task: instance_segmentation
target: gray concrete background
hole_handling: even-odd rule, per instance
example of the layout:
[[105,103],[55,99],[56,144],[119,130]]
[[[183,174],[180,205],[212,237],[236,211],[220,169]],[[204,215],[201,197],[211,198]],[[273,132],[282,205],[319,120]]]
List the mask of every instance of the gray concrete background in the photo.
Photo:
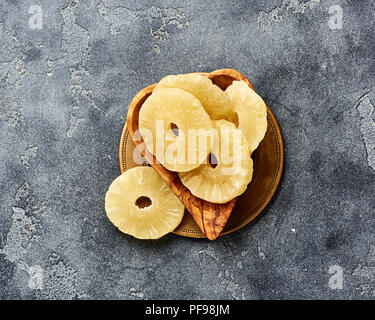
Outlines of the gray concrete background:
[[[375,1],[301,0],[287,1],[141,1],[99,0],[93,1],[1,0],[0,5],[0,147],[0,298],[5,299],[173,299],[278,299],[293,298],[352,299],[375,298],[375,133],[374,112],[375,46],[374,37]],[[107,220],[104,209],[104,195],[110,183],[119,174],[117,150],[129,102],[139,90],[168,74],[215,70],[224,67],[235,68],[247,76],[275,113],[283,132],[286,155],[285,171],[279,190],[262,217],[239,231],[213,242],[182,238],[171,234],[158,241],[139,241],[120,233]],[[39,5],[42,10],[43,24],[41,29],[34,29],[35,11],[29,11],[31,5]],[[332,22],[334,5],[341,5],[343,17],[342,29]],[[342,289],[338,278],[343,271]]]

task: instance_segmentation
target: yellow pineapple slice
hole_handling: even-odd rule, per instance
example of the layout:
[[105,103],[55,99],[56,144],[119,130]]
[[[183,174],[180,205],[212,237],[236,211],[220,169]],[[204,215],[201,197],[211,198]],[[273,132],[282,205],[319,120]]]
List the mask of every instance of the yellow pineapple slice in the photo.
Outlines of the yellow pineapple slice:
[[212,123],[210,118],[202,106],[198,99],[191,94],[181,89],[175,88],[161,88],[152,92],[152,95],[145,101],[140,110],[139,117],[139,130],[147,148],[156,158],[161,164],[169,170],[181,172],[189,171],[197,167],[206,160],[207,156],[210,151],[213,139],[210,135],[212,135]]
[[140,239],[157,239],[174,230],[180,223],[184,214],[184,206],[161,177],[151,167],[145,166],[140,167],[135,167],[126,171],[112,182],[105,197],[105,210],[110,221],[122,232],[133,236]]
[[208,161],[190,172],[178,173],[183,184],[196,196],[207,201],[214,203],[225,203],[242,194],[251,180],[253,171],[253,162],[250,156],[248,142],[241,130],[235,128],[235,125],[225,120],[217,120],[212,123],[216,132],[215,138]]
[[234,81],[225,91],[228,95],[233,105],[233,109],[225,118],[235,124],[244,134],[248,140],[251,154],[257,147],[264,137],[267,129],[267,110],[266,105],[262,98],[243,81]]
[[195,96],[201,103],[211,118],[212,119],[219,119],[226,115],[231,109],[231,104],[228,95],[217,86],[213,84],[211,80],[205,76],[197,74],[182,74],[178,75],[169,75],[160,80],[155,89],[156,91],[160,88],[177,88],[185,90]]

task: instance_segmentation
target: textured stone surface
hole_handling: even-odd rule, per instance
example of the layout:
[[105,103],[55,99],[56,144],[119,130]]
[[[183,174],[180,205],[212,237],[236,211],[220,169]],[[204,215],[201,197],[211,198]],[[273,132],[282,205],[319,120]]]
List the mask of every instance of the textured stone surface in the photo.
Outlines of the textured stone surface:
[[[374,1],[293,0],[247,1],[140,1],[125,2],[118,0],[37,1],[43,14],[42,29],[35,28],[35,10],[29,13],[30,2],[21,1],[0,1],[0,190],[0,299],[35,299],[149,299],[153,298],[244,299],[296,298],[357,299],[375,297],[375,118]],[[215,70],[224,67],[234,68],[246,74],[274,112],[281,126],[285,142],[286,159],[283,180],[274,199],[261,217],[241,230],[212,242],[169,235],[158,241],[139,241],[122,234],[111,225],[104,213],[104,195],[110,183],[119,173],[117,153],[119,139],[130,101],[139,90],[168,74]],[[339,4],[342,10],[342,28],[336,28],[332,6]],[[343,283],[334,282],[341,271],[343,275]]]

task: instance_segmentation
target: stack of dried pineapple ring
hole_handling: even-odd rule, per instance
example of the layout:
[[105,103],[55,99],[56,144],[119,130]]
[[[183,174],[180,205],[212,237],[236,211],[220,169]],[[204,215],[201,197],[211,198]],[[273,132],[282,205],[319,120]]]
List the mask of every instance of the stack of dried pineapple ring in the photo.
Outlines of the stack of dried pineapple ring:
[[[267,128],[267,112],[265,102],[243,81],[234,81],[225,91],[213,84],[209,78],[198,74],[169,75],[161,80],[143,104],[139,114],[139,129],[143,140],[147,148],[164,167],[171,171],[177,172],[183,184],[197,197],[212,203],[227,203],[244,192],[252,179],[253,171],[253,162],[250,155],[264,138]],[[175,229],[183,218],[184,206],[163,180],[149,167],[137,167],[127,171],[113,182],[106,195],[106,212],[111,222],[123,232],[142,239],[156,239]],[[147,198],[148,202],[140,201]]]

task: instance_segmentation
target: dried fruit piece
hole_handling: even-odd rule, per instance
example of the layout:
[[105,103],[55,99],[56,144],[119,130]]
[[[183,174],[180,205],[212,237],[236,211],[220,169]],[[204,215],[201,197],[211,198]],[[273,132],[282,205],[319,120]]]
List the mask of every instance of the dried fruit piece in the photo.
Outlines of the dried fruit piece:
[[210,156],[207,162],[190,172],[178,173],[183,184],[196,196],[207,201],[214,203],[225,203],[242,194],[251,180],[253,171],[253,162],[250,156],[248,143],[243,133],[238,129],[236,129],[234,124],[224,120],[213,121],[213,125],[216,133],[214,142]]
[[105,210],[110,221],[122,232],[133,236],[140,239],[157,239],[174,230],[180,223],[184,214],[184,206],[172,191],[164,180],[150,167],[146,166],[135,167],[126,171],[120,176],[116,178],[110,186],[105,198]]
[[154,90],[157,90],[161,88],[177,88],[185,90],[195,96],[201,103],[211,118],[212,119],[219,119],[229,113],[232,107],[229,98],[225,92],[211,82],[211,80],[205,76],[197,74],[181,74],[179,75],[170,75],[161,79]]
[[248,140],[251,154],[257,147],[264,137],[267,129],[267,110],[266,105],[262,98],[243,81],[234,81],[225,91],[228,95],[233,105],[233,109],[225,118],[235,124],[244,134]]
[[199,101],[191,94],[183,90],[175,88],[161,88],[152,93],[143,104],[140,110],[139,117],[139,129],[145,144],[148,150],[155,155],[156,159],[165,167],[169,170],[182,172],[189,171],[199,166],[206,158],[211,149],[212,141],[210,137],[212,133],[212,124],[211,120]]

